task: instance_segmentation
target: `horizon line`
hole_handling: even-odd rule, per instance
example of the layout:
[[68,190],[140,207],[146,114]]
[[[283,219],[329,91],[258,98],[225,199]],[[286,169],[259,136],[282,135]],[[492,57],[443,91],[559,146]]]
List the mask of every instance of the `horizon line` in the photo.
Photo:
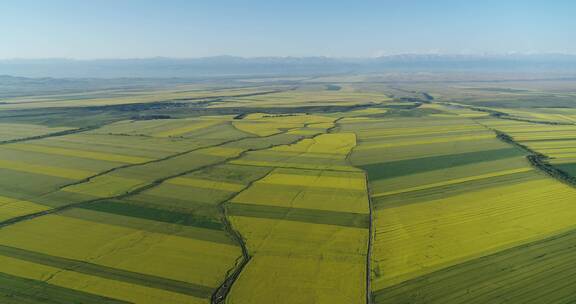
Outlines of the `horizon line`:
[[0,61],[52,60],[73,61],[87,61],[110,60],[143,60],[160,59],[185,60],[226,58],[245,59],[295,59],[318,58],[340,60],[349,60],[370,59],[387,58],[405,56],[436,56],[440,57],[444,56],[459,57],[495,57],[518,56],[576,56],[576,53],[570,52],[497,52],[471,53],[413,52],[406,52],[402,53],[393,53],[374,56],[341,56],[319,55],[304,55],[300,56],[290,55],[274,55],[252,56],[246,56],[225,54],[205,56],[164,56],[160,55],[156,56],[134,57],[47,57],[1,57]]

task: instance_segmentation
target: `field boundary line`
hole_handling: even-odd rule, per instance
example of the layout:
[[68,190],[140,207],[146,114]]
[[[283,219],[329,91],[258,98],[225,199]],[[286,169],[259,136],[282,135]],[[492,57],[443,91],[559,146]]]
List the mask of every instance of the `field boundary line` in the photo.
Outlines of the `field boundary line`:
[[[358,146],[359,143],[358,138],[356,133],[354,133],[356,141],[356,145],[352,148],[346,156],[345,161],[351,166],[360,170],[364,175],[364,179],[365,179],[368,208],[368,235],[365,267],[366,277],[365,289],[366,297],[366,304],[372,304],[373,300],[371,283],[372,259],[371,261],[372,255],[374,230],[373,211],[374,209],[371,195],[372,191],[371,190],[369,181],[368,174],[364,169],[354,166],[350,158]],[[343,117],[335,121],[335,125],[337,124]]]
[[87,126],[89,127],[84,127],[73,129],[56,132],[40,135],[22,138],[19,138],[10,140],[0,141],[0,145],[24,142],[35,140],[38,140],[46,138],[63,136],[80,133],[100,128],[100,126]]
[[[70,204],[42,211],[13,218],[0,222],[0,229],[15,224],[31,220],[47,215],[56,214],[71,209],[87,205],[96,204],[105,201],[126,198],[156,187],[173,178],[180,177],[195,172],[207,169],[208,168],[225,164],[229,162],[243,157],[250,152],[269,149],[276,146],[287,145],[284,143],[280,144],[270,144],[265,147],[255,149],[255,148],[246,149],[236,156],[227,158],[223,160],[171,175],[156,179],[145,185],[136,188],[122,194],[108,197],[94,199]],[[227,230],[236,241],[241,240],[239,244],[242,249],[244,258],[244,252],[248,255],[248,259],[240,264],[240,266],[235,270],[236,276],[239,276],[243,268],[250,259],[247,249],[244,244],[241,234],[235,231],[227,220],[226,213],[222,214],[226,218],[224,224],[229,225],[231,230]],[[298,136],[289,144],[293,144],[305,139],[314,137],[319,135],[312,136]],[[263,137],[254,137],[257,138],[264,138],[284,134],[290,130],[287,130],[281,133]],[[253,138],[250,136],[241,139]],[[228,201],[224,201],[220,204],[224,204]],[[224,282],[228,282],[228,277]],[[226,144],[222,142],[220,145]],[[225,295],[222,299],[225,300]]]
[[539,152],[535,151],[528,147],[518,142],[511,136],[506,133],[502,132],[498,130],[492,129],[497,135],[497,138],[504,142],[512,145],[528,153],[529,153],[526,157],[529,162],[533,167],[551,177],[563,183],[572,187],[576,187],[576,177],[573,176],[557,168],[548,162],[549,158],[548,156]]
[[238,139],[230,140],[218,144],[207,146],[199,147],[169,155],[165,157],[152,160],[140,163],[132,164],[128,164],[116,167],[106,170],[85,178],[81,180],[77,181],[61,186],[57,189],[51,192],[55,192],[64,189],[64,188],[78,185],[89,182],[95,178],[112,173],[116,171],[133,167],[143,166],[168,160],[191,153],[204,149],[213,148],[232,143],[246,139],[254,138],[250,136],[246,136]]
[[233,285],[247,264],[248,264],[252,257],[249,252],[243,237],[240,232],[235,229],[229,219],[229,214],[227,209],[227,205],[232,203],[232,200],[242,193],[250,188],[259,181],[269,176],[276,168],[270,167],[270,171],[263,176],[250,182],[241,190],[231,195],[229,198],[218,205],[221,210],[223,217],[223,222],[226,229],[240,245],[242,250],[242,255],[233,269],[230,269],[227,274],[225,279],[220,286],[216,289],[211,298],[211,304],[219,304],[224,303]]
[[[252,258],[247,248],[242,234],[235,229],[229,219],[228,211],[226,207],[232,200],[243,192],[249,189],[255,183],[269,176],[275,170],[279,167],[270,166],[270,171],[259,179],[256,179],[247,184],[245,188],[238,192],[233,194],[228,200],[221,203],[219,207],[223,208],[224,214],[224,222],[226,227],[229,227],[233,237],[237,239],[242,249],[243,256],[242,257],[235,269],[231,269],[232,272],[216,290],[212,296],[211,300],[211,304],[220,304],[225,303],[227,297],[233,285],[251,259]],[[334,126],[327,129],[325,133],[319,133],[309,137],[307,136],[301,136],[296,140],[289,144],[274,145],[274,146],[293,145],[298,143],[306,139],[313,139],[318,136],[324,135],[329,133],[337,127],[337,122],[344,117],[333,120]],[[245,155],[242,155],[251,151],[245,151],[235,159],[239,159]],[[291,130],[286,130],[278,134],[285,134]],[[307,123],[303,125],[305,129],[311,123]],[[265,150],[273,147],[268,147],[270,148],[258,149],[261,150]],[[242,166],[244,165],[240,164],[238,165]],[[228,161],[233,161],[232,159]]]

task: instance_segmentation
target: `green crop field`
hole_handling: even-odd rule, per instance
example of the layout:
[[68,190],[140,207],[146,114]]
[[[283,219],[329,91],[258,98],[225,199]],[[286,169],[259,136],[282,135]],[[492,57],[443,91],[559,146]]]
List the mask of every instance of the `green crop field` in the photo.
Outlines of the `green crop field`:
[[[315,77],[233,77],[198,83],[176,83],[159,87],[67,91],[6,97],[0,105],[0,303],[91,303],[334,304],[571,303],[575,301],[576,219],[576,102],[572,82],[420,81],[390,82],[388,77],[373,75],[327,75]],[[548,104],[535,104],[548,97]]]

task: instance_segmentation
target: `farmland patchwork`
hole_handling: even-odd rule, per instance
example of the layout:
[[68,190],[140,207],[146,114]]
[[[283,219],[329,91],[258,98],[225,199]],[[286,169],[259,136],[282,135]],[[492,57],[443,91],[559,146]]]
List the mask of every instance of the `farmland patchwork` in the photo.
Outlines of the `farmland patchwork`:
[[[533,109],[485,108],[471,102],[434,102],[417,91],[387,88],[345,81],[336,88],[312,82],[317,80],[301,79],[299,86],[278,84],[212,89],[201,87],[169,90],[95,93],[81,98],[82,94],[7,99],[1,110],[31,115],[6,115],[0,125],[0,303],[286,303],[348,304],[353,303],[509,303],[566,303],[576,301],[573,291],[576,273],[569,265],[576,260],[572,250],[576,243],[576,190],[576,128],[572,112],[563,109],[538,114]],[[70,117],[67,124],[56,124],[51,117]],[[86,115],[86,124],[70,113]]]

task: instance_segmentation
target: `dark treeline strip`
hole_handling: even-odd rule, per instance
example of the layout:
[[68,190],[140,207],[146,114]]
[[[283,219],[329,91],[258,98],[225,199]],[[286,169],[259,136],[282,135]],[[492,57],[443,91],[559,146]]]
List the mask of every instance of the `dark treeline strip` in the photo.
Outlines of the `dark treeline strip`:
[[514,140],[514,138],[507,134],[498,130],[494,130],[496,133],[498,138],[501,140],[529,153],[530,153],[527,158],[531,165],[536,168],[550,176],[562,182],[571,186],[576,187],[576,177],[556,167],[548,162],[548,156],[533,150],[526,146]]

